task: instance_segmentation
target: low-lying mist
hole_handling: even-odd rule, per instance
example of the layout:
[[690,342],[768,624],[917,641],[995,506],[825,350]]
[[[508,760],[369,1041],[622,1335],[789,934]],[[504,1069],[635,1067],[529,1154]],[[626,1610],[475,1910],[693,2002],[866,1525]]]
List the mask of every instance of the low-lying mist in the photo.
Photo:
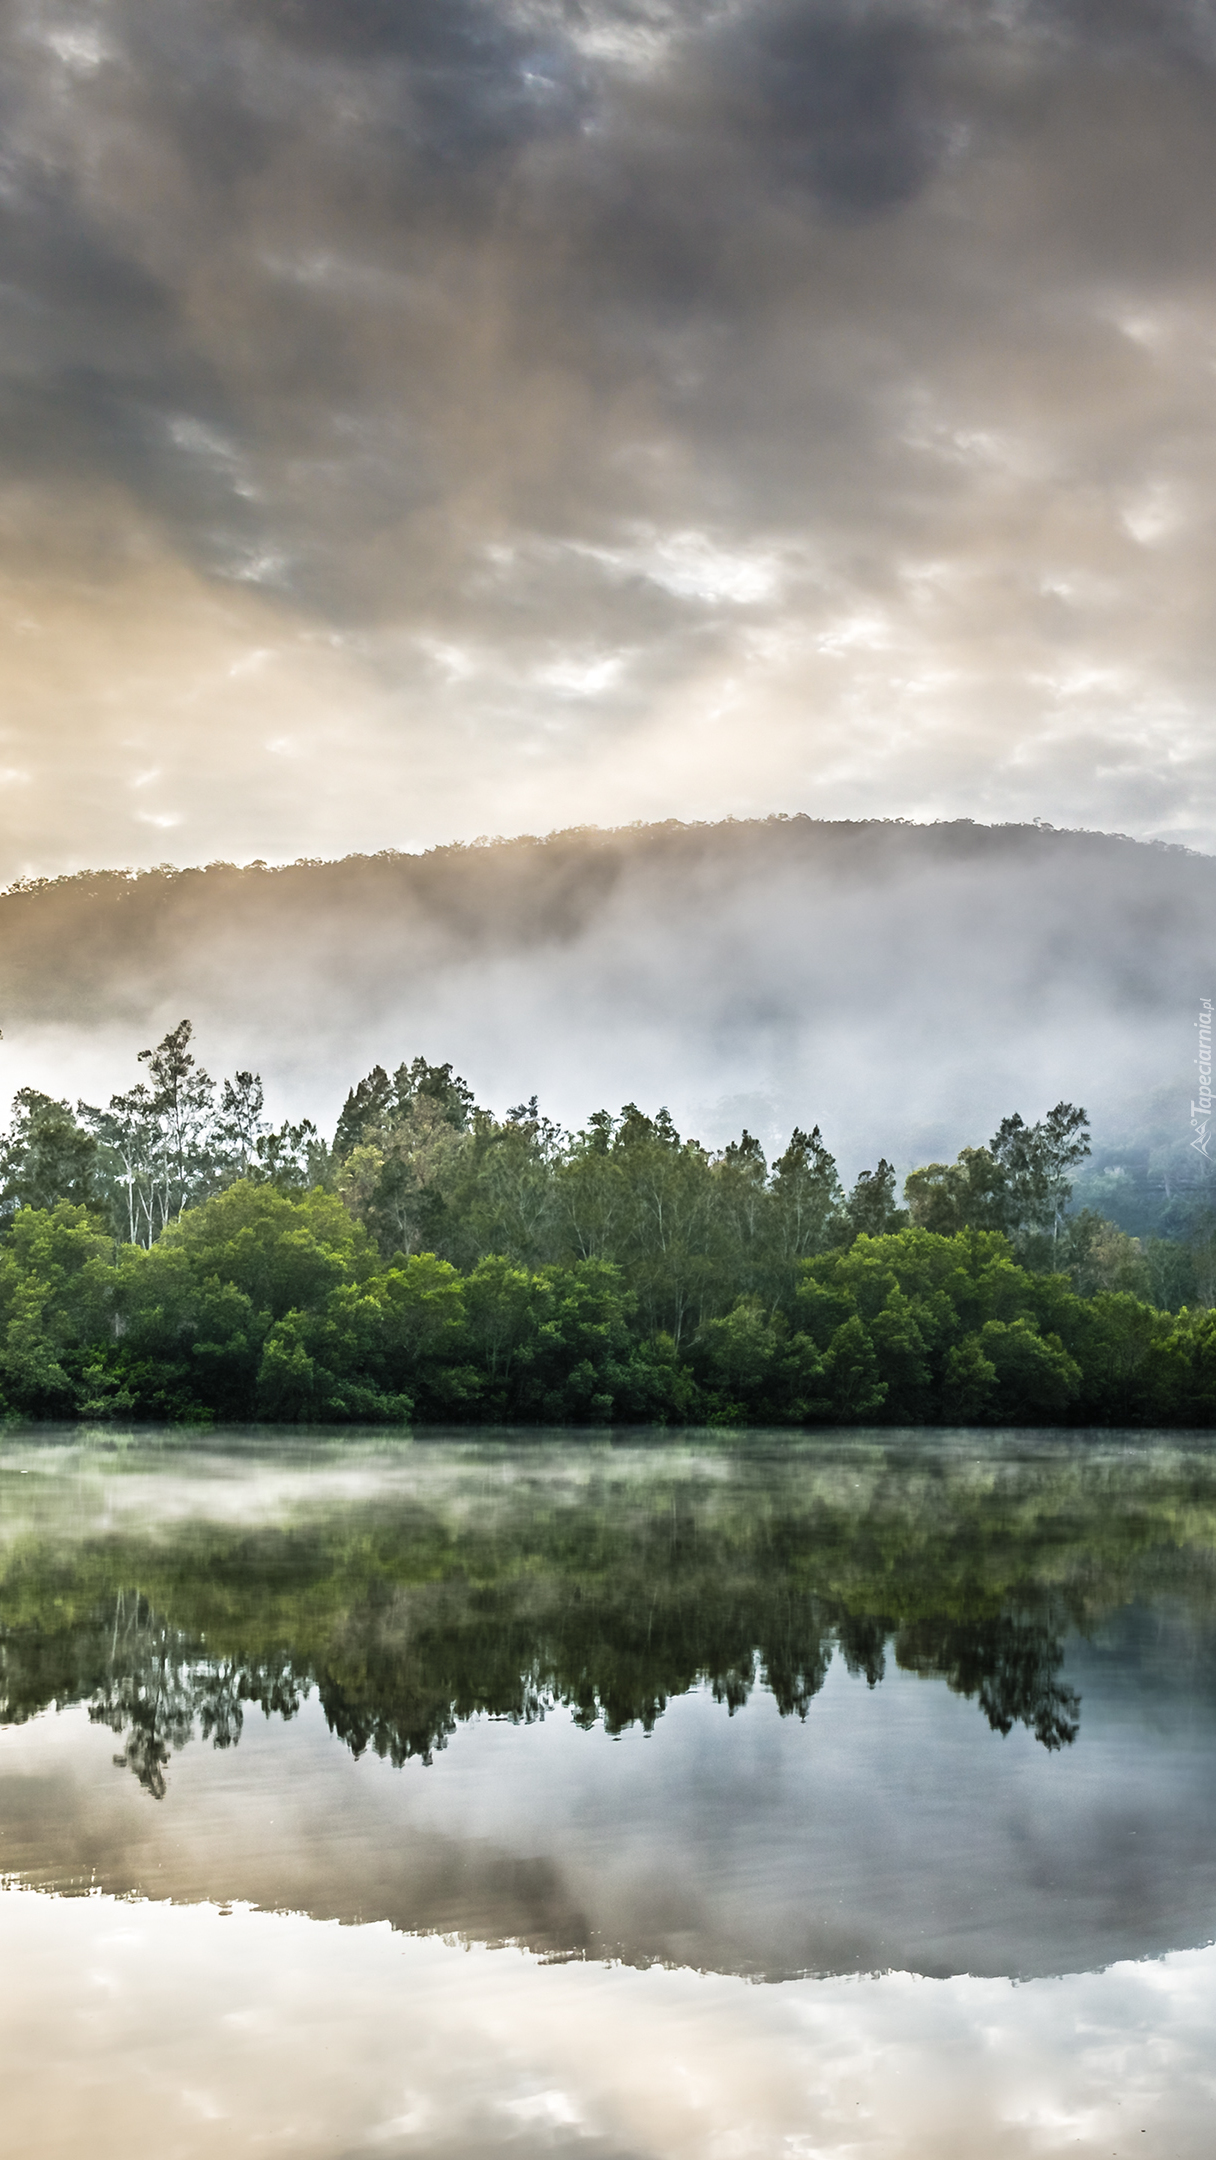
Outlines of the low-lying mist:
[[482,1103],[498,1111],[535,1093],[550,1116],[577,1127],[596,1106],[669,1106],[680,1129],[719,1145],[746,1122],[770,1149],[795,1125],[819,1124],[846,1177],[883,1151],[903,1168],[986,1138],[1011,1108],[1035,1118],[1061,1097],[1086,1105],[1099,1142],[1150,1116],[1187,1139],[1199,997],[1212,995],[1210,932],[1216,861],[1177,848],[1049,827],[825,823],[794,817],[698,826],[665,824],[291,865],[96,873],[15,888],[0,897],[0,1083],[98,1101],[137,1078],[136,1051],[188,1014],[209,1069],[259,1068],[276,1115],[308,1113],[330,1130],[349,1086],[368,1069],[418,1055],[455,1064]]

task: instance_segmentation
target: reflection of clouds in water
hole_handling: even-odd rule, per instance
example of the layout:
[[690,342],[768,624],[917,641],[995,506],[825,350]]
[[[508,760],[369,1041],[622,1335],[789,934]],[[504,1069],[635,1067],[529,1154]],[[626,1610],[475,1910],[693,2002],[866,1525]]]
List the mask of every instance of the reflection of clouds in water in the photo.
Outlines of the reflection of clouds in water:
[[907,1975],[762,1987],[694,1973],[540,1964],[517,1952],[464,1951],[434,1940],[401,1940],[384,1927],[341,1929],[292,1916],[46,1898],[13,1890],[0,1894],[0,2050],[12,2151],[105,2156],[134,2148],[154,2114],[161,2147],[190,2160],[284,2148],[303,2156],[370,2152],[483,2156],[503,2148],[686,2160],[799,2160],[845,2153],[889,2160],[1126,2152],[1190,2160],[1210,2150],[1209,2040],[1216,2009],[1216,1950],[1015,1987],[1003,1980],[920,1981]]
[[767,1694],[730,1719],[704,1688],[670,1703],[652,1739],[635,1727],[618,1741],[579,1730],[564,1710],[529,1728],[486,1717],[461,1727],[430,1769],[353,1756],[336,1741],[314,1696],[288,1724],[250,1712],[237,1748],[191,1747],[172,1758],[164,1807],[152,1804],[82,1707],[43,1713],[0,1740],[3,1866],[42,1889],[91,1885],[117,1895],[241,1903],[483,1943],[517,1942],[545,1956],[603,1956],[767,1977],[907,1969],[935,1974],[1052,1975],[1204,1943],[1216,1912],[1211,1722],[1184,1693],[1162,1701],[1152,1732],[1085,1697],[1086,1738],[1065,1763],[1022,1733],[999,1739],[958,1696],[906,1674],[890,1674],[873,1693],[836,1662],[805,1726],[779,1716]]

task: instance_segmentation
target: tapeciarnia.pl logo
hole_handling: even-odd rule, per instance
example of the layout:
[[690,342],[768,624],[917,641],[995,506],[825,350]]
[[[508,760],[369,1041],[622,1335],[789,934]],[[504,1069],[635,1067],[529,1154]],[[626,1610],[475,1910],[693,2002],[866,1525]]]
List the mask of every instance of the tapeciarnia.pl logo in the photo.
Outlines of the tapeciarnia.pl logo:
[[1199,1069],[1198,1101],[1191,1101],[1191,1128],[1194,1135],[1189,1145],[1210,1161],[1209,1144],[1212,1113],[1212,1091],[1211,1080],[1212,1058],[1212,999],[1201,998],[1199,1019],[1194,1023],[1199,1033],[1199,1053],[1196,1061]]

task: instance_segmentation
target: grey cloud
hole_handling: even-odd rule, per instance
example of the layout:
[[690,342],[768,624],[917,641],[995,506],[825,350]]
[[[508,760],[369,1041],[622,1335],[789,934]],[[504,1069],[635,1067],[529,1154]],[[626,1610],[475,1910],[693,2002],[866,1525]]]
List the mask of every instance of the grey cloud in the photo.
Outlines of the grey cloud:
[[131,59],[167,102],[204,175],[230,181],[265,162],[279,139],[299,126],[305,115],[342,96],[363,100],[364,153],[455,171],[508,154],[535,139],[577,125],[587,115],[594,93],[586,64],[571,41],[546,24],[532,30],[508,8],[469,0],[356,0],[337,8],[321,0],[260,0],[252,7],[215,6],[200,19],[194,10],[132,20]]
[[935,169],[949,138],[939,76],[946,42],[912,11],[889,8],[851,10],[828,4],[791,4],[747,14],[725,41],[723,97],[739,131],[750,134],[776,179],[807,187],[828,210],[845,215],[886,211],[916,195]]
[[1079,47],[1111,57],[1142,62],[1147,59],[1190,67],[1197,61],[1216,64],[1216,47],[1210,10],[1203,0],[1024,0],[1012,10],[1013,18],[1048,39],[1071,38]]
[[26,294],[43,322],[50,349],[77,359],[85,325],[91,338],[100,339],[131,367],[150,337],[162,336],[173,314],[171,298],[157,280],[101,230],[92,225],[68,186],[47,182],[34,173],[9,191],[0,213],[0,277],[8,294]]

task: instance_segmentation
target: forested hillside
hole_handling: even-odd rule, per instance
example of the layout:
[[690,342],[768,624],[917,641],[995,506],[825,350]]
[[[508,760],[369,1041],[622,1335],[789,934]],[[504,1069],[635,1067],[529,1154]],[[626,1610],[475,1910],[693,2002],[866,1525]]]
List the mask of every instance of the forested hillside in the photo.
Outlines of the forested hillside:
[[678,1127],[720,1147],[745,1123],[774,1155],[795,1125],[819,1125],[849,1178],[883,1152],[903,1171],[990,1133],[1012,1104],[1076,1100],[1088,1106],[1107,1187],[1102,1209],[1141,1230],[1151,1222],[1126,1210],[1162,1186],[1162,1164],[1185,1166],[1197,999],[1212,994],[1208,926],[1216,899],[1216,867],[1209,858],[1108,835],[968,824],[826,823],[798,817],[702,826],[669,824],[293,866],[89,873],[0,895],[0,1083],[93,1100],[125,1085],[132,1041],[153,1041],[189,1011],[217,1064],[261,1071],[280,1112],[332,1126],[354,1074],[399,1063],[404,1047],[453,1064],[497,1111],[536,1094],[548,1115],[577,1127],[597,1102],[667,1104]]

